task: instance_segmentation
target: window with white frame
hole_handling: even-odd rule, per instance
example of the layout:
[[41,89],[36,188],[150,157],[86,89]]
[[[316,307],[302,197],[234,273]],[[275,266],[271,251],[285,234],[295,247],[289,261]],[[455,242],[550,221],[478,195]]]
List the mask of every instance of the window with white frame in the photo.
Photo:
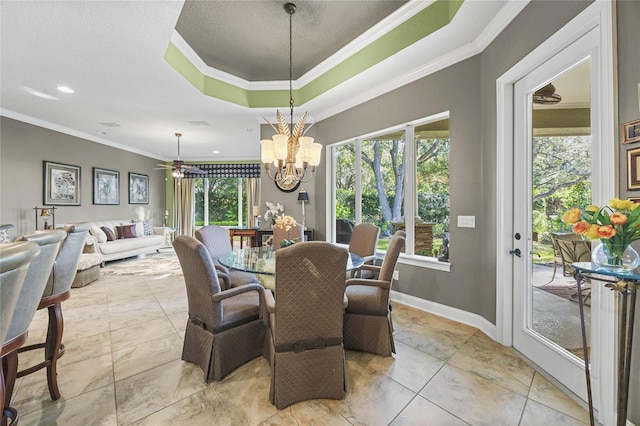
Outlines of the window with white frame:
[[[340,143],[332,146],[333,208],[335,223],[334,241],[346,242],[341,232],[346,221],[352,225],[363,222],[373,223],[381,228],[378,250],[385,251],[393,232],[402,229],[413,236],[407,239],[406,254],[429,258],[433,261],[448,262],[449,226],[449,131],[448,112],[416,122],[401,125],[391,129]],[[405,211],[413,211],[411,217],[407,221]]]

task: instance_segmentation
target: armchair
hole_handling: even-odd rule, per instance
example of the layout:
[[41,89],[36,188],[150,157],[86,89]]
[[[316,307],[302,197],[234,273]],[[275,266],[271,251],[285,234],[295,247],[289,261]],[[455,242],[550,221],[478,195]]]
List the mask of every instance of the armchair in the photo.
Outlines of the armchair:
[[[372,265],[376,257],[377,244],[380,230],[377,226],[367,223],[362,223],[355,226],[353,229],[349,243],[349,252],[354,253],[363,258],[365,265]],[[357,276],[361,278],[372,278],[373,276],[372,272],[362,268],[357,269],[359,270],[352,271],[349,278],[353,278]]]
[[401,250],[405,241],[403,234],[396,233],[392,238],[382,264],[380,268],[370,265],[363,265],[363,269],[379,272],[377,279],[367,279],[357,278],[347,280],[345,291],[348,301],[344,322],[344,344],[346,349],[351,349],[374,353],[385,356],[389,356],[396,351],[392,334],[393,328],[389,301],[393,273]]
[[279,410],[300,401],[317,398],[344,399],[346,389],[345,372],[345,358],[342,340],[342,329],[344,310],[344,272],[348,255],[346,250],[326,242],[310,242],[303,244],[296,244],[276,251],[277,302],[270,291],[265,291],[266,306],[269,316],[269,328],[265,350],[271,369],[270,400]]
[[223,281],[222,286],[223,290],[243,285],[257,283],[259,282],[255,274],[236,270],[230,270],[219,263],[218,257],[223,254],[232,251],[232,247],[228,235],[227,230],[221,227],[213,225],[209,225],[201,228],[195,232],[195,236],[207,249],[213,261],[219,277]]
[[263,353],[265,337],[265,327],[262,314],[262,295],[264,288],[258,284],[249,284],[222,290],[215,265],[206,247],[198,240],[190,236],[180,235],[174,240],[173,244],[184,275],[188,301],[188,318],[181,359],[197,364],[203,372],[206,382],[221,380],[227,374],[236,368]]

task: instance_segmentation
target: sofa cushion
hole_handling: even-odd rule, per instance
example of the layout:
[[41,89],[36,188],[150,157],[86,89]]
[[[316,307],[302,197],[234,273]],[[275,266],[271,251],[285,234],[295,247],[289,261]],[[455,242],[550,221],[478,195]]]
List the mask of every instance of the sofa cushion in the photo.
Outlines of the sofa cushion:
[[105,234],[106,236],[106,240],[107,242],[116,240],[114,232],[109,228],[105,226],[102,226],[101,229]]
[[90,233],[95,237],[98,243],[103,243],[107,241],[107,236],[104,231],[94,224],[90,229]]
[[130,225],[124,225],[116,226],[117,236],[118,239],[136,238],[137,236],[136,231],[136,227],[135,223]]
[[164,243],[164,236],[160,235],[156,235],[152,236],[145,236],[138,238],[120,239],[100,244],[100,249],[103,255],[109,256],[118,253],[144,249],[144,247],[153,247],[158,245]]

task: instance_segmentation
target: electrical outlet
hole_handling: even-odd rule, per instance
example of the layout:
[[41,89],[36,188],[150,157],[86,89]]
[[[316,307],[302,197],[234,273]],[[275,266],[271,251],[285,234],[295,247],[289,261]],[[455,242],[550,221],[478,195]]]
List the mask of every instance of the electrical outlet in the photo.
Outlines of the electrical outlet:
[[395,280],[399,280],[399,272],[398,270],[394,270],[393,275],[393,279]]

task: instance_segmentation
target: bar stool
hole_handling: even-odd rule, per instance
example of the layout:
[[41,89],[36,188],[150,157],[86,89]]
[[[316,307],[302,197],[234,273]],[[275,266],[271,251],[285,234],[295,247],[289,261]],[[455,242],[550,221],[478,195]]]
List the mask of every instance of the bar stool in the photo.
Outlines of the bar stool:
[[[11,243],[0,244],[0,340],[2,344],[0,351],[0,356],[4,355],[5,347],[9,347],[5,340],[8,334],[9,329],[30,263],[37,255],[40,249],[36,243],[26,242],[13,242]],[[12,419],[12,424],[17,423],[17,411],[5,404],[5,362],[0,369],[0,403],[2,404],[1,425],[7,424],[7,419]]]
[[40,300],[37,309],[48,308],[48,330],[45,342],[22,347],[17,351],[20,353],[25,351],[45,348],[45,361],[16,373],[18,378],[25,376],[46,367],[49,392],[52,399],[57,401],[60,397],[57,381],[57,361],[64,353],[65,349],[62,343],[62,337],[64,325],[61,305],[62,301],[67,300],[70,296],[70,290],[84,246],[90,225],[84,222],[83,224],[69,225],[65,226],[66,236],[62,242]]
[[40,248],[40,254],[30,263],[17,304],[18,308],[12,317],[2,353],[3,362],[6,367],[5,379],[6,383],[5,406],[9,406],[11,401],[14,386],[17,375],[18,361],[18,354],[28,335],[28,329],[34,317],[45,287],[51,274],[54,262],[58,253],[61,241],[66,237],[66,232],[59,230],[53,231],[40,231],[33,234],[18,237],[15,241],[26,241],[38,244]]

